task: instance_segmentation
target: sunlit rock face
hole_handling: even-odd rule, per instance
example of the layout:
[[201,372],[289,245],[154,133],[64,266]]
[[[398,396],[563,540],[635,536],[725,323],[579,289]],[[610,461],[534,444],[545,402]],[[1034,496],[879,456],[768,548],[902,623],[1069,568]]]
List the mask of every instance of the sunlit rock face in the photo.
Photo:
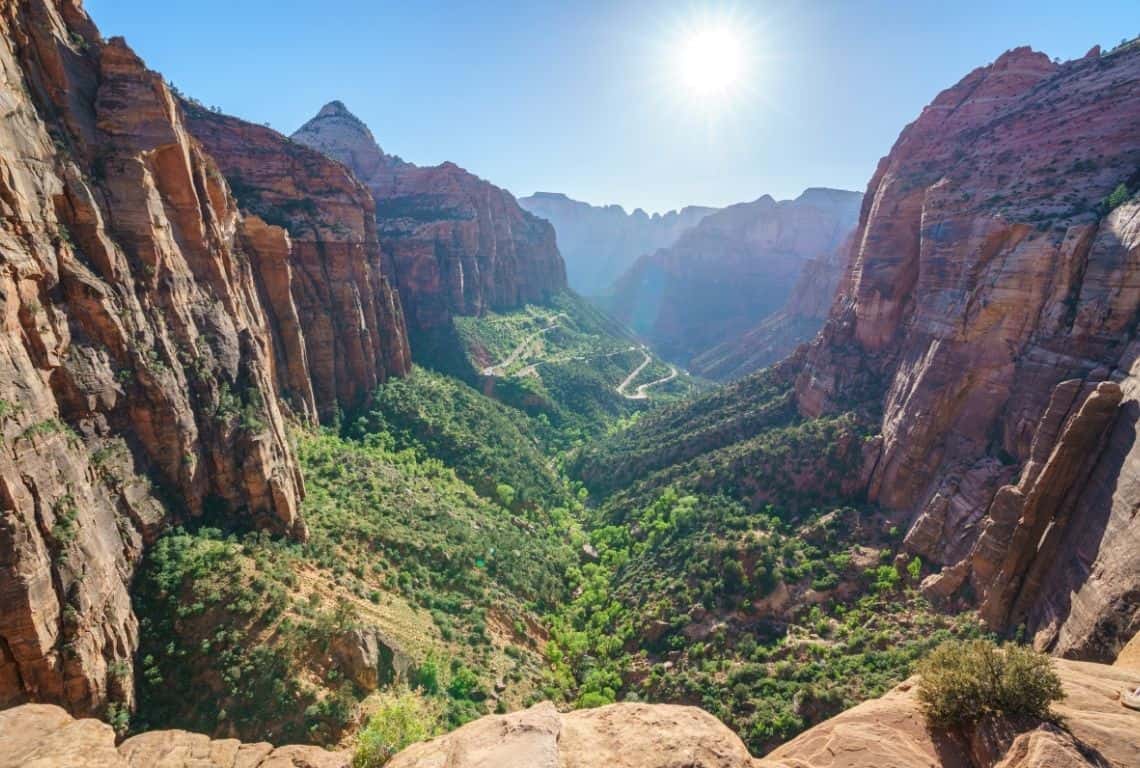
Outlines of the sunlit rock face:
[[436,167],[419,167],[382,152],[368,128],[339,102],[331,102],[291,138],[341,162],[366,184],[375,199],[380,240],[393,265],[396,282],[411,329],[427,330],[445,325],[453,315],[477,315],[491,309],[509,309],[531,302],[541,302],[567,286],[565,266],[556,246],[554,230],[549,223],[524,211],[511,194],[448,162]]
[[127,588],[144,549],[167,525],[208,515],[219,523],[303,538],[307,532],[298,512],[304,489],[286,429],[286,409],[305,422],[358,402],[375,382],[408,370],[408,356],[398,299],[386,285],[369,196],[340,166],[285,140],[219,117],[216,147],[230,162],[244,151],[256,154],[265,199],[309,196],[315,215],[335,231],[291,232],[242,212],[223,171],[196,140],[177,96],[118,38],[106,42],[75,0],[27,0],[0,8],[0,99],[4,107],[0,130],[0,638],[0,707],[29,700],[57,703],[80,715],[131,706],[138,627]]
[[304,411],[315,410],[324,421],[363,405],[379,383],[410,371],[410,350],[393,265],[380,247],[372,195],[344,166],[269,129],[187,104],[185,108],[189,129],[218,164],[236,196],[245,218],[243,232],[255,269],[263,301],[275,325],[297,327],[299,333],[283,334],[284,343],[275,348],[278,369],[289,400]]
[[1139,404],[1136,327],[1140,313],[1140,174],[1140,48],[1135,46],[1062,64],[1024,47],[1009,52],[938,96],[902,134],[871,180],[846,270],[829,321],[811,348],[797,387],[798,408],[809,417],[869,402],[882,409],[882,435],[867,496],[910,517],[909,548],[947,569],[927,585],[928,594],[945,598],[970,591],[979,596],[985,618],[998,629],[1026,625],[1037,646],[1077,657],[1110,658],[1137,628],[1140,590],[1139,451],[1134,437]]
[[607,305],[613,314],[651,342],[661,354],[686,364],[697,356],[752,329],[787,303],[805,269],[819,259],[832,260],[856,224],[861,197],[858,193],[825,189],[809,189],[795,200],[778,202],[769,196],[726,208],[704,218],[697,226],[684,233],[673,246],[641,257],[618,281]]
[[610,293],[615,281],[641,256],[672,245],[687,231],[717,209],[703,206],[688,206],[676,211],[650,215],[641,209],[628,213],[619,205],[596,206],[570,198],[564,194],[541,192],[518,200],[525,210],[551,222],[556,231],[559,249],[565,259],[570,287],[584,296],[601,296]]

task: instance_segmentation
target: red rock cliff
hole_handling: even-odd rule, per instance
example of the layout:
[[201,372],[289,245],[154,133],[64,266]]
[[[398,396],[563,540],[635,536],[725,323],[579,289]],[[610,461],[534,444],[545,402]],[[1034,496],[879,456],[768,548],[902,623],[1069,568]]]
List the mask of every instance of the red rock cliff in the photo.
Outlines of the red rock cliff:
[[394,270],[380,249],[374,203],[367,189],[338,163],[269,129],[187,104],[188,127],[218,163],[246,216],[243,234],[272,324],[297,325],[304,344],[294,347],[282,343],[274,350],[291,402],[305,413],[315,404],[322,418],[331,418],[339,408],[350,409],[363,403],[376,386],[391,376],[405,375],[410,369],[410,353],[399,295],[390,282]]
[[540,302],[566,287],[566,273],[551,224],[524,211],[511,194],[448,162],[436,167],[419,167],[383,153],[368,128],[339,102],[333,102],[292,136],[295,141],[320,151],[345,164],[368,186],[375,200],[381,242],[392,261],[396,281],[411,327],[424,331],[445,324],[452,315],[476,315],[490,309],[514,308],[528,302]]
[[1059,65],[1026,48],[1010,51],[939,95],[902,134],[869,183],[848,267],[828,323],[812,347],[796,388],[799,407],[808,416],[868,403],[881,410],[882,440],[874,442],[868,497],[905,514],[913,522],[906,540],[911,549],[948,569],[927,584],[928,593],[946,596],[972,586],[991,625],[1004,628],[1026,624],[1038,646],[1080,657],[1110,658],[1140,623],[1140,523],[1134,513],[1140,502],[1140,448],[1135,439],[1140,393],[1136,329],[1140,314],[1140,114],[1140,49],[1135,46]]
[[[61,703],[76,713],[101,713],[109,703],[130,707],[133,691],[131,664],[138,630],[127,587],[144,545],[170,522],[209,513],[223,519],[303,538],[298,506],[303,491],[277,395],[282,391],[323,406],[330,398],[356,396],[301,366],[312,319],[288,307],[289,297],[305,293],[316,278],[287,279],[294,255],[303,273],[312,257],[279,230],[242,215],[218,167],[189,133],[177,100],[120,39],[104,42],[76,0],[21,0],[0,4],[0,334],[0,707],[27,700]],[[396,349],[390,363],[360,365],[378,373],[406,366],[406,350]],[[328,255],[329,263],[347,264],[348,252]],[[315,297],[309,306],[317,315],[328,303]],[[331,279],[328,290],[347,292],[345,284]]]

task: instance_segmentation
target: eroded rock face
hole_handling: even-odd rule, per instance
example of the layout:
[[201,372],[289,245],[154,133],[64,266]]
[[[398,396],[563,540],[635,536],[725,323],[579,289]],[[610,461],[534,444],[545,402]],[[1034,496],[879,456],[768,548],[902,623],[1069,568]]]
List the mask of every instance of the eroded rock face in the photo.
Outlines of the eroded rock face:
[[661,354],[686,364],[694,357],[748,331],[786,304],[810,259],[832,259],[856,223],[860,201],[859,193],[825,189],[808,189],[797,200],[777,202],[767,195],[754,202],[735,205],[706,216],[697,226],[684,233],[673,246],[643,256],[616,282],[613,296],[605,301],[612,313],[650,341]]
[[266,306],[281,341],[274,354],[290,401],[305,413],[314,408],[327,420],[340,409],[351,410],[363,404],[379,383],[410,371],[410,353],[399,295],[393,287],[394,267],[381,251],[371,194],[343,166],[269,129],[186,104],[189,129],[219,165],[246,216],[244,238]]
[[619,205],[596,206],[570,198],[564,194],[540,192],[517,201],[524,209],[550,222],[555,228],[560,251],[565,259],[569,283],[574,290],[586,296],[599,296],[609,293],[615,280],[641,256],[673,245],[681,235],[717,209],[703,206],[687,206],[679,210],[650,215],[641,209],[628,213]]
[[621,704],[561,714],[548,701],[525,711],[503,716],[485,717],[437,739],[410,747],[387,764],[392,768],[574,768],[747,768],[754,763],[740,739],[712,716],[696,708],[664,705]]
[[59,703],[76,713],[103,713],[109,703],[129,708],[133,694],[131,661],[139,632],[126,589],[144,546],[170,521],[210,513],[235,522],[301,538],[306,532],[297,512],[303,489],[276,394],[305,379],[279,363],[278,347],[299,348],[295,317],[275,322],[282,286],[268,286],[244,251],[282,260],[262,244],[276,236],[243,219],[219,169],[188,132],[177,101],[158,75],[148,70],[121,39],[105,42],[75,0],[25,0],[0,9],[0,309],[0,706],[31,700]]
[[176,730],[150,732],[129,738],[116,748],[112,727],[95,719],[76,720],[58,706],[30,704],[0,712],[0,768],[348,768],[350,755],[307,746],[274,747],[266,743],[246,744],[233,739],[212,740],[205,735]]
[[566,287],[566,273],[551,224],[524,211],[509,193],[448,162],[436,167],[419,167],[382,152],[368,128],[339,102],[332,102],[292,136],[293,140],[317,150],[344,164],[367,185],[375,200],[381,243],[392,261],[397,286],[407,314],[409,326],[415,330],[428,330],[445,325],[453,315],[477,315],[488,310],[514,308],[528,302],[540,302]]
[[[1134,193],[1140,183],[1140,51],[1133,47],[1060,65],[1026,48],[1010,51],[941,94],[902,134],[870,182],[846,272],[827,325],[812,346],[797,386],[797,405],[807,417],[862,406],[882,409],[882,448],[866,491],[871,500],[913,516],[909,548],[948,569],[932,593],[947,595],[968,584],[985,597],[986,614],[997,629],[1025,622],[1039,647],[1083,658],[1110,658],[1136,629],[1140,589],[1140,527],[1132,512],[1140,502],[1135,427],[1138,410],[1135,329],[1140,309],[1140,203],[1133,196],[1110,211],[1103,201],[1121,184]],[[1087,428],[1073,421],[1089,405]]]

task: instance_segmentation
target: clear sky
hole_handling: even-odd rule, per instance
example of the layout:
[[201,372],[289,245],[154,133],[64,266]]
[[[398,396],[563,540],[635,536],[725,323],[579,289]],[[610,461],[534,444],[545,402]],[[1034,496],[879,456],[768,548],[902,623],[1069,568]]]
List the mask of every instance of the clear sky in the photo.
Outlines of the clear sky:
[[[143,59],[188,94],[223,111],[291,133],[331,99],[340,99],[370,125],[384,150],[423,165],[450,160],[522,196],[538,190],[564,192],[577,199],[662,211],[688,204],[724,205],[769,194],[792,198],[808,185],[861,189],[900,131],[938,92],[1009,48],[1027,44],[1054,57],[1075,58],[1097,43],[1108,46],[1140,33],[1140,0],[955,0],[801,0],[797,2],[696,2],[692,0],[456,0],[89,0],[84,4],[106,36],[124,35]],[[730,31],[733,81],[714,99],[691,88],[724,72],[693,72],[686,58],[693,38],[711,25]]]

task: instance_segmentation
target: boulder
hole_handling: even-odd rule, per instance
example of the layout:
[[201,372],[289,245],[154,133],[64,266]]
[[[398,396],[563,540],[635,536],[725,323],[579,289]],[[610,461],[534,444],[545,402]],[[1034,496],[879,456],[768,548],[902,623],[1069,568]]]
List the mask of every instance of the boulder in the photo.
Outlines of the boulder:
[[619,704],[562,714],[550,703],[543,703],[523,712],[482,718],[438,739],[413,746],[396,756],[388,768],[681,768],[747,768],[753,761],[740,739],[712,716],[696,708],[665,705]]

